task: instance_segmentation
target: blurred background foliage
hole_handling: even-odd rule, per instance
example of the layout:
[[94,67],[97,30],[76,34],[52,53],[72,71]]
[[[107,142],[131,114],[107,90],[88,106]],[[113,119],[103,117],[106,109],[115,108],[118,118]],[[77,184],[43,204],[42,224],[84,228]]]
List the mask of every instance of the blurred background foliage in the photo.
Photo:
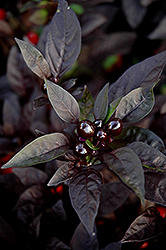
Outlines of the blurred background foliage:
[[[76,12],[82,28],[82,47],[80,55],[77,61],[61,80],[60,84],[71,78],[77,78],[76,86],[71,89],[73,95],[80,100],[86,84],[95,98],[100,89],[108,82],[113,83],[131,66],[166,49],[166,0],[160,0],[68,0],[70,7]],[[60,131],[66,126],[56,115],[48,103],[45,95],[41,89],[42,81],[28,69],[14,41],[14,37],[28,41],[35,46],[44,54],[47,34],[50,22],[57,9],[57,1],[49,0],[7,0],[0,3],[0,166],[4,163],[28,142],[45,133]],[[21,170],[8,170],[7,176],[5,170],[0,170],[0,199],[4,201],[0,209],[0,230],[5,232],[0,239],[1,247],[13,246],[21,234],[23,239],[17,249],[35,249],[36,243],[35,239],[39,236],[41,247],[44,240],[44,246],[50,240],[47,250],[58,243],[55,238],[51,238],[53,231],[59,231],[55,227],[50,218],[54,218],[60,229],[64,230],[65,221],[62,213],[63,223],[59,221],[55,215],[58,209],[62,209],[61,203],[51,208],[48,214],[43,217],[42,226],[39,233],[39,225],[41,221],[41,208],[51,207],[64,191],[65,202],[68,206],[68,212],[72,213],[67,194],[66,187],[62,187],[61,194],[54,189],[50,191],[45,185],[58,166],[58,162],[52,162],[38,166]],[[139,205],[138,201],[135,197],[130,200],[116,213],[110,215],[106,218],[97,222],[100,227],[99,231],[100,244],[106,244],[110,234],[105,232],[104,240],[102,230],[109,227],[111,220],[112,240],[117,238],[123,234],[123,226],[125,231],[137,214]],[[156,104],[152,112],[142,121],[137,125],[154,131],[166,144],[166,70],[164,70],[160,83],[155,89]],[[70,218],[68,228],[73,233],[78,219],[73,223]],[[114,221],[124,223],[121,229]],[[38,97],[42,97],[39,102],[34,102]],[[12,211],[18,201],[14,215]],[[66,244],[69,243],[70,235],[66,239]],[[15,229],[18,231],[18,235],[14,233]],[[45,240],[41,239],[45,233]],[[33,195],[38,197],[35,201]],[[118,220],[119,211],[121,215]],[[54,195],[54,200],[50,199]],[[45,229],[49,230],[47,234]],[[163,240],[160,245],[163,246]]]

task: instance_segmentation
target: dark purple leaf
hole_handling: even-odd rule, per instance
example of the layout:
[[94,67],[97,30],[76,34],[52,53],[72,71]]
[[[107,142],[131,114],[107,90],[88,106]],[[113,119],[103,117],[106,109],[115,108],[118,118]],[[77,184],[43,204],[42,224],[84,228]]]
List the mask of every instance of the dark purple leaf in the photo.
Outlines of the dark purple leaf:
[[127,127],[126,129],[125,127],[120,135],[115,137],[114,139],[115,143],[117,141],[121,141],[121,140],[127,144],[130,143],[137,141],[143,142],[147,144],[152,147],[157,148],[155,149],[161,150],[164,148],[164,144],[163,142],[157,135],[150,131],[150,130],[139,127]]
[[16,46],[13,46],[10,51],[8,58],[7,67],[7,77],[10,85],[13,90],[20,96],[26,96],[31,91],[33,87],[36,83],[34,76],[34,75],[30,69],[27,66],[21,54]]
[[48,177],[45,172],[44,172],[39,169],[33,167],[29,167],[27,168],[13,168],[12,172],[18,177],[23,185],[27,187],[32,185],[39,184],[46,184],[48,180]]
[[166,206],[166,173],[157,172],[147,171],[144,173],[145,177],[145,188],[146,192],[145,197],[146,199],[159,204],[162,205]]
[[118,98],[110,103],[108,107],[107,116],[106,114],[105,121],[104,120],[105,124],[111,117],[114,113],[121,99],[121,98],[122,97]]
[[40,137],[36,139],[27,145],[21,150],[9,161],[1,168],[16,167],[23,167],[45,162],[52,160],[64,154],[68,151],[69,147],[68,145],[69,143],[67,137],[61,133],[52,133]]
[[159,24],[148,36],[148,38],[153,40],[158,39],[160,39],[165,40],[166,38],[166,32],[165,28],[166,24],[166,16],[164,16],[162,20],[161,20]]
[[137,154],[141,161],[143,166],[148,169],[150,169],[157,170],[163,172],[161,171],[166,171],[166,156],[163,154],[157,149],[150,146],[145,143],[141,142],[134,142],[127,146],[130,148]]
[[48,80],[46,80],[47,90],[48,96],[51,103],[58,116],[64,121],[68,123],[76,123],[80,120],[79,119],[80,112],[78,103],[74,97],[60,86]]
[[136,242],[148,240],[162,233],[164,230],[162,223],[162,218],[159,214],[159,212],[153,207],[151,207],[146,210],[139,216],[138,216],[130,226],[126,232],[122,240],[121,241],[123,244],[129,242]]
[[120,242],[115,242],[111,243],[103,249],[101,250],[121,250],[122,243],[119,241]]
[[157,0],[140,0],[140,4],[145,7],[149,5],[153,2]]
[[90,236],[87,231],[84,225],[80,222],[80,223],[76,229],[76,230],[71,240],[70,247],[71,250],[89,250],[99,250],[98,242],[96,236],[96,230],[94,230],[95,232],[93,236]]
[[72,178],[73,175],[77,172],[74,166],[74,163],[69,161],[70,162],[66,162],[59,167],[53,176],[50,180],[48,184],[46,185],[51,186],[55,186],[62,182],[63,182],[71,178]]
[[70,250],[70,248],[61,241],[55,237],[52,237],[48,244],[47,245],[46,250]]
[[6,99],[5,100],[3,106],[3,129],[4,133],[8,136],[12,136],[16,134],[20,129],[21,111],[21,107],[19,101],[18,96],[14,94],[12,94]]
[[[15,234],[12,228],[7,222],[7,221],[0,216],[0,235],[1,245],[3,240],[4,241],[7,243],[8,241],[13,246],[15,242]],[[7,247],[7,244],[6,245]],[[3,246],[2,247],[3,249]]]
[[142,87],[138,88],[133,90],[121,99],[116,109],[115,113],[115,117],[117,117],[124,120],[122,121],[124,122],[136,122],[142,119],[151,111],[153,107],[155,102],[154,97],[153,90],[147,92],[147,89]]
[[85,227],[91,237],[93,236],[94,232],[94,226],[95,218],[97,214],[100,201],[101,188],[100,187],[102,180],[101,176],[99,172],[93,169],[86,169],[88,170],[83,170],[81,171],[72,178],[69,185],[69,193],[71,201],[71,202],[79,217],[81,221]]
[[67,90],[71,89],[76,83],[77,78],[72,78],[74,79],[71,79],[61,84],[61,87]]
[[154,83],[158,80],[164,68],[166,61],[166,51],[164,51],[154,56],[150,57],[143,61],[131,67],[114,83],[110,86],[109,91],[109,102],[110,102],[116,99],[116,98],[124,96],[132,90],[139,87],[149,87],[149,90],[153,87]]
[[36,98],[33,102],[33,109],[35,110],[39,107],[44,106],[42,105],[46,105],[50,103],[48,99],[45,97],[38,97],[40,98]]
[[85,84],[84,89],[84,91],[82,96],[80,100],[78,101],[80,109],[80,121],[86,119],[88,115],[92,109],[94,105],[94,100],[89,90]]
[[103,185],[101,194],[99,210],[98,215],[99,216],[107,215],[107,214],[111,213],[121,206],[128,197],[131,192],[122,182],[118,182],[118,181],[116,182],[108,183],[104,185]]
[[31,44],[16,38],[15,39],[21,51],[23,57],[28,67],[38,76],[43,79],[46,78],[50,77],[51,75],[48,63],[47,62],[43,56],[40,51],[33,46]]
[[108,106],[108,95],[109,83],[107,83],[102,89],[97,96],[97,97],[94,104],[94,114],[96,119],[100,119],[104,120],[107,114]]
[[46,52],[46,58],[49,64],[51,71],[55,78],[59,78],[73,65],[77,58],[80,52],[81,42],[81,30],[79,22],[74,11],[70,8],[65,0],[59,0],[57,11],[52,20],[49,31],[47,35]]
[[114,150],[115,151],[109,152],[103,155],[103,158],[108,167],[118,175],[126,185],[130,187],[136,194],[141,200],[143,203],[144,201],[145,192],[144,187],[144,174],[141,161],[140,160],[138,156],[131,150],[127,150],[130,149],[126,147],[122,147]]
[[[86,13],[83,15],[82,20],[81,20],[83,24],[82,25],[82,35],[83,37],[88,35],[94,31],[102,25],[107,22],[107,18],[103,15],[99,13],[96,12],[96,11],[92,11],[94,12],[88,13],[86,15]],[[113,9],[114,13],[113,14],[113,18],[115,14],[116,14],[113,8],[111,10]],[[110,13],[112,13],[111,11]]]
[[35,206],[31,204],[25,204],[24,206],[18,209],[17,216],[17,221],[19,226],[21,230],[24,234],[24,235],[28,235],[32,237],[36,238],[39,236],[40,230],[40,225],[42,214],[40,213],[40,209],[41,209],[40,207],[38,212],[36,207],[37,206]]
[[134,0],[136,1],[128,0],[123,0],[122,3],[122,7],[127,20],[129,24],[132,28],[137,28],[143,20],[144,16],[145,17],[147,10],[147,8],[140,5],[140,0]]
[[15,207],[15,209],[18,209],[29,203],[39,207],[44,206],[47,201],[47,197],[49,193],[49,191],[45,186],[39,185],[33,185],[27,189],[21,194],[17,203]]

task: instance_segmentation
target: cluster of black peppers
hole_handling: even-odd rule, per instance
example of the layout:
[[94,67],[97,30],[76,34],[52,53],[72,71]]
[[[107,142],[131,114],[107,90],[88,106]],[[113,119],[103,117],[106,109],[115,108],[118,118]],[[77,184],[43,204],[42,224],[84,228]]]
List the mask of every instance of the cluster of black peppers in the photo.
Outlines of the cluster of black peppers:
[[[78,124],[76,133],[80,141],[76,143],[74,147],[74,152],[77,157],[81,157],[84,158],[90,154],[90,155],[95,156],[98,154],[98,150],[105,147],[106,143],[110,143],[113,141],[113,137],[120,135],[123,129],[123,124],[121,119],[117,118],[113,118],[105,124],[104,125],[103,120],[99,119],[97,119],[93,122],[89,120],[83,120]],[[87,139],[88,140],[93,144],[93,149],[89,147],[86,143]]]

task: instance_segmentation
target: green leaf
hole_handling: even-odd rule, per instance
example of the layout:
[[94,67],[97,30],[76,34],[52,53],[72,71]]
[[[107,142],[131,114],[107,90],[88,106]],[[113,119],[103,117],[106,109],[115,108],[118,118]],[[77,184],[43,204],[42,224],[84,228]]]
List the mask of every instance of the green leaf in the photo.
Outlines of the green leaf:
[[107,69],[105,70],[109,69],[117,63],[119,59],[119,56],[117,55],[111,55],[107,56],[104,60],[102,64],[103,69]]
[[115,113],[115,117],[117,117],[124,120],[122,121],[124,122],[136,122],[142,119],[151,111],[153,107],[155,102],[154,97],[153,90],[147,92],[147,88],[140,87],[140,88],[135,89],[122,98],[117,108]]
[[123,129],[122,133],[118,136],[114,137],[114,141],[113,142],[119,141],[124,143],[126,144],[131,143],[136,141],[140,141],[145,143],[153,147],[159,149],[157,150],[161,150],[165,147],[163,142],[157,135],[150,131],[150,130],[138,127],[132,126],[134,127],[128,127]]
[[94,100],[89,90],[85,84],[84,89],[84,91],[81,99],[78,101],[80,109],[80,120],[88,119],[87,118],[88,115],[92,109],[94,105]]
[[28,43],[24,41],[20,40],[16,38],[15,39],[21,51],[23,57],[28,67],[38,76],[43,79],[51,76],[51,74],[48,63],[47,62],[39,50],[38,51],[35,47]]
[[45,79],[46,84],[47,88],[48,97],[54,109],[59,117],[64,121],[68,123],[76,123],[80,120],[79,119],[80,112],[78,103],[74,97],[60,86],[50,81]]
[[84,12],[84,8],[79,4],[74,3],[70,4],[71,9],[78,15],[82,15]]
[[77,171],[75,167],[74,168],[74,163],[69,161],[70,162],[66,162],[59,167],[47,185],[50,186],[55,186],[62,182],[63,182],[71,178],[72,178],[72,177]]
[[106,123],[111,117],[115,111],[119,103],[122,98],[120,98],[122,97],[118,98],[113,101],[109,104],[107,113],[104,123]]
[[132,189],[141,200],[143,204],[144,202],[145,193],[144,184],[144,174],[141,161],[140,160],[138,156],[134,152],[134,151],[126,147],[122,147],[111,152],[109,152],[103,155],[103,158],[108,167],[118,175],[124,183]]
[[166,171],[166,156],[163,154],[157,149],[150,146],[145,143],[141,142],[134,142],[127,146],[131,149],[137,154],[141,161],[143,166],[147,167],[145,168],[149,167],[149,169],[153,169],[159,171]]
[[95,147],[91,141],[90,140],[86,140],[85,142],[88,147],[93,150],[98,150],[99,148],[100,147]]
[[108,106],[108,93],[109,83],[107,83],[101,90],[97,96],[96,101],[95,99],[94,110],[94,114],[96,118],[96,119],[100,119],[104,120],[107,114]]
[[4,168],[15,167],[24,167],[33,165],[46,162],[54,159],[64,154],[68,151],[69,147],[69,142],[66,136],[61,133],[50,133],[52,134],[45,135],[38,138],[33,141],[27,145],[21,150],[10,160],[5,164],[1,167],[4,169]]

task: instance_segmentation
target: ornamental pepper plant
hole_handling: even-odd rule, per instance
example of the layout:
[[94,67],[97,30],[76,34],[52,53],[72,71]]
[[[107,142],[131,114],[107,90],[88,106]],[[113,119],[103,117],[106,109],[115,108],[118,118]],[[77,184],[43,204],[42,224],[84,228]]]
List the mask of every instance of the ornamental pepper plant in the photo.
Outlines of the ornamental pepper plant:
[[[166,185],[166,163],[165,146],[162,140],[151,131],[134,125],[150,113],[153,108],[155,101],[153,90],[158,83],[166,62],[166,50],[131,67],[113,84],[108,83],[103,87],[94,100],[86,85],[81,98],[77,101],[68,90],[76,84],[76,79],[72,79],[62,83],[62,77],[70,68],[77,59],[81,49],[81,28],[76,15],[65,0],[59,0],[57,11],[50,24],[48,32],[44,55],[34,46],[24,41],[15,38],[27,65],[42,81],[41,88],[45,96],[45,103],[52,106],[56,113],[67,126],[62,133],[56,132],[43,135],[41,130],[40,136],[20,150],[16,155],[3,165],[1,169],[20,167],[25,167],[47,162],[55,159],[59,160],[60,165],[48,183],[48,186],[63,187],[62,182],[67,186],[71,203],[78,216],[80,222],[70,242],[70,247],[64,249],[91,250],[100,248],[98,241],[98,233],[96,227],[96,219],[114,211],[123,204],[130,194],[135,194],[143,204],[147,200],[166,206],[166,197],[165,193]],[[160,234],[164,231],[165,219],[152,207],[144,211],[136,219],[127,230],[124,236],[116,242],[110,243],[103,249],[121,249],[127,243],[134,243],[143,242]],[[43,99],[39,98],[39,102]]]

